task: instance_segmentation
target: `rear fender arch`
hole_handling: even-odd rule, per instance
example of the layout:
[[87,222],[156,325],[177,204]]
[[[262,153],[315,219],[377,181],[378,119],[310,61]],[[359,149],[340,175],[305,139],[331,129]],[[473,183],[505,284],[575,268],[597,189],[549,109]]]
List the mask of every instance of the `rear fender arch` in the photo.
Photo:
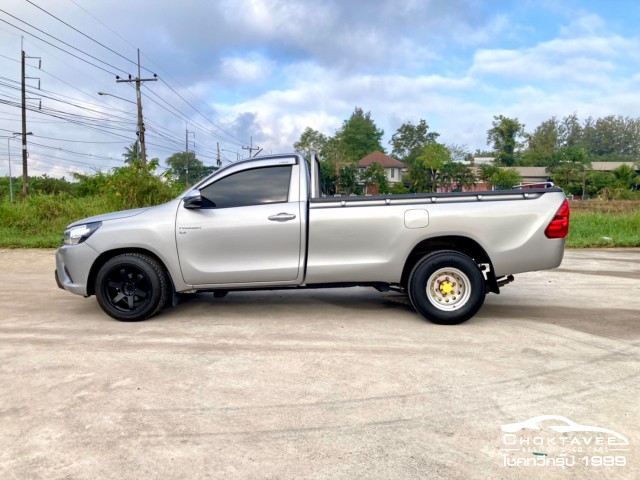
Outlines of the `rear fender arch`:
[[499,293],[499,289],[495,275],[493,272],[493,265],[489,256],[484,248],[476,241],[467,237],[461,236],[442,236],[425,239],[415,245],[407,257],[403,270],[401,278],[401,285],[406,289],[411,271],[420,259],[427,255],[441,251],[451,251],[461,253],[471,258],[479,265],[488,265],[489,269],[484,269],[486,280],[487,291],[495,293]]

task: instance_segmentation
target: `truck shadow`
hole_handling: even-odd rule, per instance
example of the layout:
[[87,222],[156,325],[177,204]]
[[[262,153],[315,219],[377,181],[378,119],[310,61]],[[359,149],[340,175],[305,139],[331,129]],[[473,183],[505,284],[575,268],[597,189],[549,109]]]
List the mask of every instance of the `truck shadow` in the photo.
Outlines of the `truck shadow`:
[[507,320],[528,320],[550,325],[554,325],[590,334],[631,342],[640,339],[640,315],[637,310],[620,308],[612,309],[602,309],[571,307],[567,306],[539,305],[493,304],[488,300],[473,320],[488,322],[494,319]]

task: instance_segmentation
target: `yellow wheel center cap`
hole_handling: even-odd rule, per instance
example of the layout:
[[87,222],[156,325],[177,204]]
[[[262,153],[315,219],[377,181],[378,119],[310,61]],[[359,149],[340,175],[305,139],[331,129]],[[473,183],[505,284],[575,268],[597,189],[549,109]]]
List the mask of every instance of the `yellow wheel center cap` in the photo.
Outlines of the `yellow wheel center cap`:
[[453,292],[454,288],[454,286],[452,282],[448,281],[445,281],[440,284],[439,289],[442,294],[447,295]]

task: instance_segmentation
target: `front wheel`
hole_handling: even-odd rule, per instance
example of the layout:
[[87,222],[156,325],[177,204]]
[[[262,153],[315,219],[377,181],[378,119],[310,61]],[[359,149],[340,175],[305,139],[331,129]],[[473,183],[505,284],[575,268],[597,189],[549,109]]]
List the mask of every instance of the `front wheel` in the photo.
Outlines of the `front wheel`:
[[452,325],[462,323],[475,315],[482,305],[485,298],[484,277],[477,264],[469,257],[460,253],[447,251],[431,254],[424,257],[415,265],[409,277],[408,286],[409,297],[415,309],[427,319],[437,324]]
[[120,321],[137,321],[144,320],[156,314],[167,302],[169,295],[169,282],[162,266],[153,258],[146,255],[134,253],[128,253],[111,258],[99,269],[96,279],[95,290],[98,303],[105,313]]

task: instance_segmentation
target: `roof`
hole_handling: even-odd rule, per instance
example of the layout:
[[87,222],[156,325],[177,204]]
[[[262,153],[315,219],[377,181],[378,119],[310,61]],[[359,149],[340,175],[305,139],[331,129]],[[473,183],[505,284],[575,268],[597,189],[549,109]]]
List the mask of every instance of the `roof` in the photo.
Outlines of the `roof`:
[[491,157],[473,157],[471,161],[473,163],[478,165],[483,164],[490,164],[494,163],[495,158]]
[[358,163],[358,167],[366,167],[374,163],[377,163],[384,167],[389,168],[407,168],[407,165],[379,151],[375,151],[361,159]]
[[630,167],[635,170],[636,168],[633,162],[625,162],[617,161],[615,162],[591,162],[592,169],[598,171],[611,171],[616,169],[623,165],[626,165]]
[[528,166],[524,167],[518,166],[503,168],[504,169],[512,169],[517,171],[521,176],[526,177],[541,177],[545,178],[549,176],[549,174],[546,169],[546,167],[532,167]]

